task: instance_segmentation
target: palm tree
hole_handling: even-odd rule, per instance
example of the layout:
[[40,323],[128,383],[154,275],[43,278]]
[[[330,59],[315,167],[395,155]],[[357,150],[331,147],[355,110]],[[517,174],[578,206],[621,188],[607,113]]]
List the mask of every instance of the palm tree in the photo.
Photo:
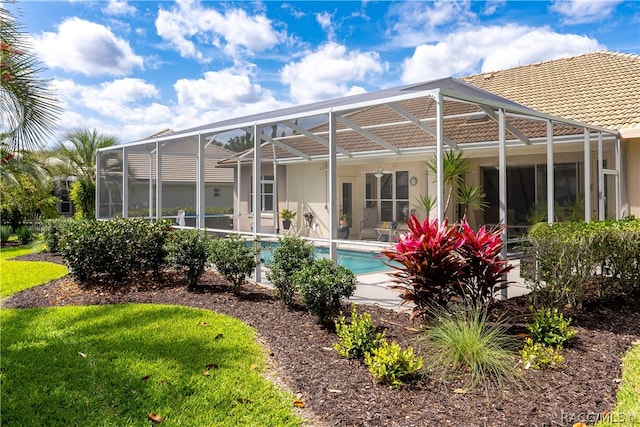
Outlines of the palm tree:
[[13,153],[5,148],[5,146],[0,146],[0,182],[4,185],[19,185],[21,176],[29,176],[36,180],[43,181],[48,181],[50,177],[49,172],[39,157],[38,153],[27,151]]
[[82,180],[95,185],[96,167],[96,156],[99,149],[115,145],[118,143],[115,137],[99,134],[96,129],[90,130],[81,127],[66,134],[63,141],[59,142],[53,152],[53,156],[60,160],[56,162],[56,170],[60,175],[76,177],[78,180]]
[[34,151],[42,147],[46,138],[53,135],[53,130],[61,110],[57,99],[53,91],[49,88],[48,81],[37,77],[44,70],[35,54],[31,50],[29,40],[12,14],[4,6],[0,6],[0,141],[5,142],[9,150],[15,152],[26,150]]
[[99,134],[96,129],[90,131],[81,127],[66,134],[64,140],[57,144],[49,161],[56,176],[76,177],[75,181],[71,188],[70,197],[75,205],[77,218],[89,218],[94,216],[94,212],[96,177],[96,157],[99,149],[115,145],[117,141],[115,137]]
[[[469,207],[473,207],[483,211],[488,206],[484,200],[485,195],[480,186],[476,185],[467,184],[464,179],[464,175],[469,171],[470,165],[462,150],[456,151],[450,150],[444,152],[443,161],[443,181],[448,187],[448,192],[446,201],[444,211],[447,212],[452,199],[463,206],[464,211],[459,215],[462,217],[466,215]],[[437,176],[437,158],[434,157],[428,165],[429,169]],[[428,200],[430,206],[434,201]],[[424,199],[421,203],[425,204]]]

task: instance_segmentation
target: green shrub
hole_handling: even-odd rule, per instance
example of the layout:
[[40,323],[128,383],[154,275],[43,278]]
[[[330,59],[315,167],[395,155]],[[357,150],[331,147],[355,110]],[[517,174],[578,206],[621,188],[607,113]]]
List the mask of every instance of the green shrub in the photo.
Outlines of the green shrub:
[[165,243],[171,225],[171,221],[161,221],[154,223],[140,219],[121,218],[107,221],[76,221],[71,223],[58,243],[60,252],[68,266],[72,276],[82,283],[86,283],[94,278],[100,278],[109,284],[119,283],[125,278],[149,272],[159,275],[166,264],[166,256]]
[[332,260],[327,258],[320,258],[314,260],[310,265],[306,266],[294,274],[294,282],[301,294],[304,303],[310,312],[318,316],[320,321],[324,322],[339,311],[341,306],[341,298],[348,298],[354,294],[356,287],[356,276],[347,268],[337,264]]
[[88,180],[80,179],[72,184],[69,195],[69,197],[73,202],[76,210],[75,219],[91,219],[95,218],[95,184]]
[[238,234],[231,234],[225,238],[218,238],[212,241],[210,252],[210,260],[213,264],[219,273],[232,283],[232,289],[234,293],[238,293],[242,285],[251,274],[259,263],[257,257],[261,251],[258,242],[254,242],[251,246]]
[[57,218],[55,219],[47,219],[43,221],[42,230],[43,239],[47,250],[52,253],[58,253],[60,244],[62,237],[67,231],[67,230],[74,221],[73,219],[63,218]]
[[8,241],[12,231],[11,226],[7,225],[4,225],[0,226],[0,243],[4,244]]
[[207,235],[201,235],[201,232],[197,230],[176,230],[168,236],[166,248],[167,252],[167,260],[169,264],[185,275],[189,288],[194,288],[204,273],[207,260],[209,256],[208,247]]
[[541,369],[554,368],[558,367],[563,363],[564,359],[560,352],[560,348],[556,347],[549,347],[539,342],[535,342],[530,338],[528,338],[521,352],[522,362],[525,369]]
[[443,377],[466,377],[467,387],[473,387],[482,382],[491,381],[501,387],[505,380],[510,381],[517,379],[518,375],[516,367],[519,344],[518,340],[508,332],[508,326],[505,320],[489,321],[486,311],[473,307],[459,307],[451,312],[436,308],[431,310],[433,314],[424,335],[420,341],[424,348],[424,354],[428,354],[427,369],[436,372]]
[[547,347],[562,348],[566,342],[575,335],[575,331],[569,328],[571,322],[571,318],[564,318],[563,314],[556,308],[547,308],[536,311],[533,315],[532,323],[526,326],[531,334],[534,343],[539,343]]
[[558,307],[569,304],[581,307],[586,297],[585,292],[585,284],[589,281],[595,285],[598,296],[604,297],[619,291],[632,291],[640,286],[640,220],[632,217],[619,221],[557,223],[550,226],[545,224],[531,229],[528,235],[529,246],[526,250],[526,256],[533,261],[521,267],[522,274],[532,291],[533,302],[538,306],[551,306]]
[[364,360],[365,364],[376,379],[384,383],[390,384],[394,388],[398,388],[403,384],[402,380],[414,374],[423,367],[423,363],[422,358],[414,356],[413,348],[409,347],[404,350],[395,342],[389,343],[384,339],[382,339],[379,346],[364,354]]
[[286,236],[278,239],[278,245],[273,251],[272,261],[267,265],[270,269],[267,273],[267,277],[272,283],[276,289],[279,297],[285,305],[290,305],[293,301],[293,297],[296,290],[295,284],[292,278],[293,273],[312,263],[314,258],[314,249],[312,244],[296,236]]
[[522,272],[527,284],[532,291],[532,295],[535,305],[550,306],[561,306],[567,304],[582,306],[585,298],[585,285],[592,275],[596,265],[593,253],[590,249],[593,243],[593,236],[572,232],[579,227],[578,223],[537,226],[528,236],[529,246],[526,251],[527,256],[531,257],[535,261],[524,266]]
[[377,332],[376,328],[372,326],[371,316],[367,313],[358,316],[355,304],[352,304],[351,322],[347,323],[344,316],[341,311],[339,318],[335,323],[336,331],[340,342],[334,343],[334,349],[342,356],[351,359],[360,358],[364,357],[364,354],[379,346],[384,334],[383,332]]
[[34,240],[34,235],[32,230],[30,227],[26,226],[23,225],[16,230],[16,232],[18,239],[21,244],[25,245],[29,243]]

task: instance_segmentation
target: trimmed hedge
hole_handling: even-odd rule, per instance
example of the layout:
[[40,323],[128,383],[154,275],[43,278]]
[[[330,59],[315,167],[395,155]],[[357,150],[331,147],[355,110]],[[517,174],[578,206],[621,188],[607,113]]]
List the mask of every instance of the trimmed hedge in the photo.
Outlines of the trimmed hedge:
[[594,286],[599,297],[605,297],[618,292],[630,292],[640,289],[640,220],[631,217],[619,221],[583,222],[557,223],[552,225],[542,224],[533,228],[528,236],[529,245],[524,254],[534,261],[522,265],[522,275],[533,292],[534,302],[546,306],[560,306],[567,304],[582,306],[586,297],[587,284]]
[[120,282],[128,277],[149,272],[159,275],[166,264],[166,254],[165,243],[171,227],[171,221],[161,221],[154,223],[145,220],[125,218],[106,221],[75,221],[68,226],[59,237],[58,248],[68,267],[71,275],[83,284],[98,278],[114,283]]

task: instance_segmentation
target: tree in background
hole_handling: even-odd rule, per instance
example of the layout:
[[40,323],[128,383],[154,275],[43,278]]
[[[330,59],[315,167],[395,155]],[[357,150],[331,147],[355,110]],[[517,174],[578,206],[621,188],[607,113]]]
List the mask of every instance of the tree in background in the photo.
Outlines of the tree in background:
[[57,216],[56,204],[58,199],[50,194],[53,186],[49,172],[41,160],[42,154],[27,151],[19,152],[15,154],[0,146],[0,157],[1,161],[0,174],[0,208],[3,224],[10,224],[14,230],[23,224],[25,219],[30,220],[35,223],[38,217],[43,218],[51,218]]
[[213,141],[213,145],[214,144],[227,149],[234,152],[242,152],[247,150],[253,148],[253,139],[250,133],[246,133],[245,135],[234,136],[234,137],[227,139],[229,140],[225,143],[215,140]]
[[34,151],[43,147],[45,138],[53,135],[53,130],[60,112],[58,101],[54,93],[50,88],[47,81],[38,77],[43,69],[36,55],[32,52],[27,34],[21,30],[21,26],[12,14],[4,6],[0,5],[0,141],[6,144],[7,151],[20,152],[26,150]]
[[53,151],[51,155],[57,159],[52,165],[53,171],[56,176],[76,177],[76,180],[71,187],[70,198],[74,203],[76,214],[79,218],[91,218],[95,216],[96,157],[99,149],[115,145],[117,141],[115,137],[99,134],[96,129],[90,130],[83,128],[70,131]]

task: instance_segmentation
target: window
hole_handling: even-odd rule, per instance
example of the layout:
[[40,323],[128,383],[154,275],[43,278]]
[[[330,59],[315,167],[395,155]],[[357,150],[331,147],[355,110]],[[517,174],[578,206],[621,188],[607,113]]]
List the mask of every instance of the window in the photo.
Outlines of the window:
[[[274,212],[274,186],[275,184],[273,175],[266,175],[261,177],[261,202],[262,212]],[[251,186],[250,190],[249,199],[250,212],[254,212],[253,205],[253,179],[251,178]]]
[[215,198],[219,198],[220,196],[220,188],[215,188],[214,186],[213,191],[213,197]]
[[[507,176],[507,223],[514,225],[528,224],[541,221],[545,218],[546,213],[547,189],[547,164],[536,164],[538,165],[508,166],[506,170]],[[556,220],[560,219],[563,213],[575,207],[579,199],[579,168],[577,163],[554,164],[554,192],[556,204]],[[496,224],[500,222],[499,213],[499,171],[493,167],[481,168],[483,177],[483,189],[485,193],[485,201],[488,205],[484,212],[484,222],[490,224]],[[574,209],[577,214],[580,209]]]
[[63,201],[58,205],[60,206],[59,211],[61,213],[71,213],[71,202],[67,201]]
[[378,176],[373,173],[367,173],[365,179],[365,207],[370,208],[378,206],[380,221],[387,221],[392,222],[405,220],[409,215],[409,175],[408,171],[397,171],[393,173],[383,173]]

